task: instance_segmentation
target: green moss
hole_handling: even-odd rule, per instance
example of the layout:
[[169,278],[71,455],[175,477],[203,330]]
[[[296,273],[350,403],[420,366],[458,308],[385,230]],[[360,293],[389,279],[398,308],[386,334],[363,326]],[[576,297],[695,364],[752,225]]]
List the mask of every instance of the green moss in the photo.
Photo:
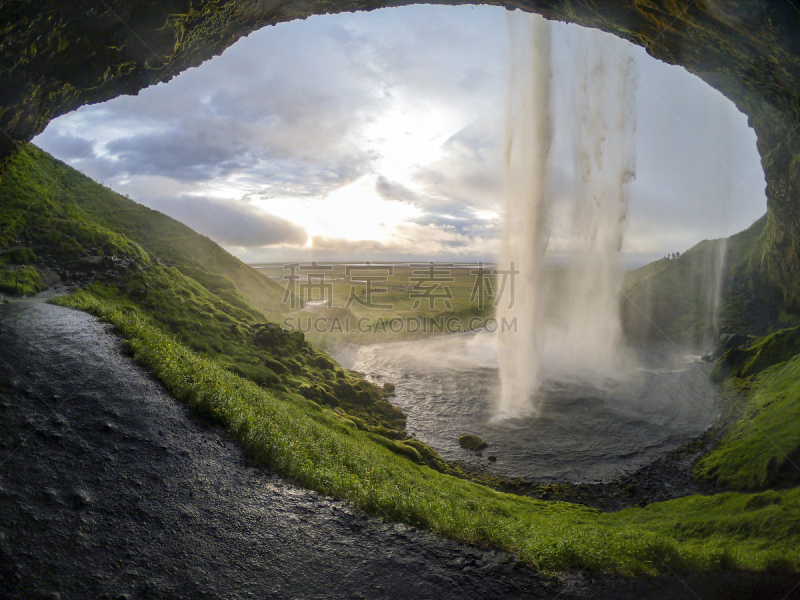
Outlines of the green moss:
[[734,348],[726,352],[720,359],[715,366],[711,376],[713,380],[718,382],[722,381],[727,377],[746,379],[754,376],[772,365],[784,362],[800,352],[800,327],[782,330],[756,340],[752,343],[742,348]]
[[478,451],[485,448],[489,445],[478,436],[470,434],[466,434],[459,437],[459,443],[461,447],[473,451]]
[[783,485],[800,480],[800,396],[800,355],[789,360],[767,368],[756,377],[747,393],[748,403],[744,414],[714,449],[697,463],[694,472],[696,477],[714,482],[719,486],[741,490],[754,490],[777,485]]
[[455,470],[452,466],[447,464],[439,455],[436,451],[426,444],[418,440],[412,439],[404,439],[402,443],[415,449],[424,462],[431,468],[442,473],[455,474]]
[[34,265],[38,262],[35,254],[31,248],[23,247],[16,247],[0,252],[0,259],[8,263],[19,265]]

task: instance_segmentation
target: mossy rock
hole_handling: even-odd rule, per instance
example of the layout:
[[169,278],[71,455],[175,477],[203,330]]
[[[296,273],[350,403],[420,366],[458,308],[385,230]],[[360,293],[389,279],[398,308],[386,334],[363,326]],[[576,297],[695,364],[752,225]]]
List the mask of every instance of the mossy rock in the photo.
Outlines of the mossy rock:
[[372,403],[374,399],[372,394],[368,391],[364,390],[361,390],[356,393],[354,400],[357,404],[368,405]]
[[448,473],[452,471],[438,453],[425,443],[415,439],[405,439],[402,443],[415,449],[420,455],[427,465],[433,469],[443,473]]
[[227,367],[230,371],[240,376],[246,377],[261,386],[270,387],[280,383],[280,378],[270,368],[257,365],[246,365],[236,364]]
[[489,446],[488,444],[478,436],[471,434],[467,434],[459,437],[459,443],[461,447],[471,451],[479,451]]
[[407,444],[386,438],[382,436],[374,434],[370,434],[371,439],[393,452],[406,458],[419,465],[426,465],[426,462],[415,448]]
[[332,410],[343,420],[349,423],[353,423],[355,427],[362,431],[370,431],[371,428],[361,419],[346,412],[339,407],[336,407]]
[[355,399],[356,393],[352,386],[345,381],[340,379],[339,378],[335,384],[334,383],[334,388],[336,395],[344,400],[351,401]]
[[319,401],[326,405],[333,407],[338,407],[339,402],[335,395],[332,394],[321,386],[317,387],[320,390],[319,395]]
[[312,359],[312,364],[318,368],[326,370],[334,370],[336,367],[336,363],[328,356],[319,352],[318,354],[314,355]]
[[406,433],[402,431],[388,428],[381,426],[374,427],[370,427],[370,431],[376,434],[390,439],[397,440],[404,440],[406,437]]
[[290,369],[280,362],[280,361],[267,357],[264,362],[266,367],[267,367],[276,373],[280,375],[287,375],[291,373]]
[[303,366],[297,359],[293,358],[288,358],[281,362],[288,368],[293,375],[297,375],[301,374],[303,370]]
[[787,361],[800,352],[800,327],[781,330],[764,337],[756,339],[746,346],[727,350],[716,364],[710,375],[711,379],[716,382],[720,382],[729,377],[734,377],[743,379],[752,377],[763,371],[769,367]]

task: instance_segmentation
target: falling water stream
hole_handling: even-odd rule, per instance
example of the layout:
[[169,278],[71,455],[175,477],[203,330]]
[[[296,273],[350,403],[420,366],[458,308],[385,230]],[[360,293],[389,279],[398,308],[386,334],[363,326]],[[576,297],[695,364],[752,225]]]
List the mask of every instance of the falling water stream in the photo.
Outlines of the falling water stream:
[[545,313],[543,289],[540,284],[548,240],[548,217],[545,185],[547,160],[552,137],[550,117],[550,23],[538,16],[523,18],[510,12],[511,65],[506,123],[505,168],[507,198],[500,268],[510,270],[506,286],[502,289],[498,312],[499,320],[516,324],[497,336],[497,349],[501,386],[496,416],[503,417],[521,416],[534,410],[531,400],[539,380],[540,357],[543,350],[542,320]]
[[551,251],[550,238],[553,227],[551,192],[548,188],[548,157],[552,138],[551,109],[550,25],[544,18],[510,13],[512,72],[509,85],[505,152],[507,197],[501,268],[519,270],[515,287],[505,286],[497,315],[516,326],[499,332],[497,340],[501,386],[496,419],[540,412],[542,396],[535,391],[555,371],[580,368],[585,374],[609,376],[622,358],[618,349],[621,333],[618,306],[619,275],[615,263],[622,245],[628,202],[627,186],[635,174],[635,73],[632,56],[625,43],[608,41],[613,47],[601,44],[593,31],[577,30],[569,42],[578,73],[571,95],[574,115],[569,132],[574,136],[575,178],[569,222],[560,224],[562,243],[568,243],[568,274],[560,290],[558,311],[547,310],[547,298],[553,294],[544,275]]

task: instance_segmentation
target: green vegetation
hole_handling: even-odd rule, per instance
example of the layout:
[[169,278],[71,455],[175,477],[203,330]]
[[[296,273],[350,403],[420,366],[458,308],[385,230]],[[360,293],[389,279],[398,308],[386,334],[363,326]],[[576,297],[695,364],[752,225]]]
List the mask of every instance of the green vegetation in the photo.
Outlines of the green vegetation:
[[31,146],[17,156],[0,184],[0,292],[16,295],[32,295],[47,287],[41,278],[48,273],[41,264],[42,260],[56,260],[70,268],[80,269],[88,262],[110,254],[143,265],[151,264],[150,256],[124,236],[94,222],[71,200],[66,190],[56,185],[46,168],[54,159],[44,160],[45,154]]
[[746,494],[731,492],[707,496],[691,496],[665,502],[651,504],[642,509],[632,509],[602,515],[601,521],[626,531],[637,532],[679,542],[682,547],[703,554],[696,565],[705,568],[730,569],[738,567],[762,569],[798,569],[796,540],[800,532],[800,488],[778,492],[770,491],[758,494]]
[[[757,374],[770,350],[782,346],[774,340],[798,339],[796,329],[785,333],[779,332],[754,343],[749,351],[742,351],[740,355],[751,356],[751,360],[742,361],[734,372],[740,376],[750,373],[750,380],[734,379],[727,385],[746,390],[748,403],[743,415],[713,450],[699,460],[695,468],[695,477],[714,481],[718,486],[740,490],[754,490],[797,482],[800,478],[800,391],[800,358],[795,347],[795,357],[769,367]],[[723,361],[736,351],[732,350],[723,357]]]
[[[26,264],[36,262],[41,252],[56,256],[63,262],[76,262],[89,256],[114,255],[118,257],[125,257],[149,264],[150,258],[141,248],[119,233],[91,219],[78,205],[69,182],[60,185],[57,175],[60,169],[70,172],[76,177],[84,177],[33,146],[29,145],[12,162],[0,183],[0,248],[3,252],[2,257],[12,263],[18,262],[20,258],[16,250],[21,247],[29,249],[23,256]],[[24,241],[36,239],[39,252]],[[95,183],[96,188],[105,189]]]
[[280,397],[299,395],[318,403],[340,408],[371,426],[392,430],[404,429],[405,418],[401,411],[387,402],[383,390],[359,376],[344,370],[327,354],[312,347],[300,332],[288,333],[275,324],[266,321],[262,315],[248,306],[235,290],[225,289],[226,295],[234,301],[229,303],[174,267],[152,266],[129,274],[113,284],[94,284],[82,293],[112,302],[116,306],[141,314],[151,322],[179,336],[184,344],[214,360],[222,367],[269,389]]
[[[767,220],[766,215],[745,230],[726,239],[702,241],[676,259],[662,259],[625,274],[622,292],[621,317],[624,330],[629,339],[668,339],[678,344],[707,350],[714,343],[716,319],[722,332],[761,331],[768,329],[786,318],[780,315],[781,299],[777,289],[765,283],[759,275]],[[714,279],[717,273],[723,294],[720,304],[714,292]]]
[[44,290],[47,286],[42,283],[39,273],[31,266],[21,266],[17,264],[8,265],[0,258],[0,293],[4,293],[12,295],[17,295],[30,296]]
[[[283,291],[279,285],[226,252],[212,241],[162,213],[147,208],[99,184],[29,143],[10,163],[0,182],[0,204],[4,208],[0,218],[0,249],[14,247],[18,237],[32,237],[63,259],[62,251],[76,259],[87,252],[100,255],[130,256],[132,244],[136,244],[168,264],[182,267],[187,275],[210,282],[209,277],[225,278],[252,307],[267,315],[278,316],[283,310],[281,303]],[[50,228],[49,236],[39,235],[39,228]]]
[[626,274],[623,291],[624,299],[622,309],[623,326],[627,337],[657,337],[661,335],[678,343],[686,343],[692,346],[701,347],[713,341],[713,324],[714,298],[711,278],[717,265],[721,264],[723,248],[721,240],[702,242],[683,254],[679,259],[663,259]]
[[[345,343],[373,343],[463,331],[480,327],[483,319],[494,316],[492,306],[498,290],[497,277],[490,275],[487,267],[480,291],[481,296],[473,295],[476,279],[475,268],[470,266],[436,264],[432,273],[429,263],[421,263],[414,266],[399,264],[381,264],[352,266],[341,263],[325,263],[327,289],[301,289],[306,283],[306,271],[298,270],[295,274],[300,277],[295,290],[296,312],[290,314],[287,324],[302,330],[313,343],[324,348],[333,348]],[[256,264],[257,270],[278,282],[293,274],[281,264]],[[306,302],[328,300],[331,306],[314,306]]]
[[779,331],[755,340],[751,343],[741,348],[733,348],[727,351],[719,360],[712,371],[711,378],[719,383],[729,376],[741,379],[749,379],[771,366],[787,361],[800,352],[800,327]]
[[11,268],[4,264],[0,264],[0,292],[15,295],[31,296],[47,288],[41,282],[38,272],[31,267]]
[[83,292],[56,301],[60,304],[91,312],[115,324],[136,360],[154,372],[175,396],[223,425],[253,459],[320,492],[348,500],[369,511],[469,543],[511,551],[545,571],[555,571],[570,568],[586,568],[623,573],[656,572],[667,569],[769,568],[800,569],[800,529],[796,517],[800,508],[800,490],[753,495],[731,493],[710,497],[692,497],[608,515],[579,505],[535,500],[503,493],[441,473],[417,463],[413,453],[398,452],[388,440],[360,430],[348,417],[297,396],[280,399],[262,388],[221,368],[218,364],[191,351],[173,336],[157,329],[135,311],[123,310]]

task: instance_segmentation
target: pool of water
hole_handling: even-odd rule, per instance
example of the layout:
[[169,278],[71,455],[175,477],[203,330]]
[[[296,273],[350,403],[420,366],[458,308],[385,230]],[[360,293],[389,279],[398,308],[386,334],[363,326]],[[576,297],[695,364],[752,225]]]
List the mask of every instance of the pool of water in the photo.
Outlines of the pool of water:
[[[627,363],[614,374],[580,376],[580,364],[569,370],[569,375],[548,377],[538,390],[538,411],[530,415],[497,420],[496,403],[500,387],[493,336],[485,333],[470,333],[414,341],[348,347],[336,355],[344,367],[360,371],[375,383],[394,382],[397,391],[391,401],[408,415],[407,431],[433,447],[445,458],[484,466],[504,476],[533,478],[542,481],[598,481],[638,467],[683,444],[707,429],[718,415],[718,392],[707,376],[709,366],[699,361],[699,357],[684,354],[667,345],[641,350],[626,349]],[[478,435],[490,444],[479,456],[460,447],[457,439],[466,432]]]

